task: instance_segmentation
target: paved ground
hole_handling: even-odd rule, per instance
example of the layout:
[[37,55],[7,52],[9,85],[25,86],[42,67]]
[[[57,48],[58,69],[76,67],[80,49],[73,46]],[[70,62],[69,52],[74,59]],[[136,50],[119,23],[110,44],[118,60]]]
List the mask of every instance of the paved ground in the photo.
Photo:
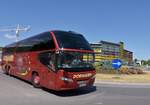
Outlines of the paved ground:
[[33,88],[30,84],[15,78],[7,76],[0,72],[0,105],[150,105],[150,86],[140,85],[121,85],[97,83],[96,85],[90,88],[82,89],[81,89],[74,91],[57,92],[51,91],[44,89],[37,89]]

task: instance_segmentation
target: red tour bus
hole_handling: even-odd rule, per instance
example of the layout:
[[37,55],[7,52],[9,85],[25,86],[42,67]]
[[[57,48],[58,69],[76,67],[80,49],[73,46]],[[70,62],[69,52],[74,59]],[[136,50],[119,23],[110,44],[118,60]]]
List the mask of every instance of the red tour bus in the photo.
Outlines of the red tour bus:
[[48,31],[50,32],[45,32],[37,35],[17,42],[6,46],[3,48],[2,55],[2,64],[3,70],[6,74],[16,76],[24,80],[28,81],[32,83],[34,87],[44,87],[50,89],[56,90],[57,91],[61,90],[76,89],[80,87],[92,86],[95,80],[95,76],[96,72],[94,66],[93,68],[94,57],[94,53],[89,44],[87,40],[80,34],[74,32],[68,31],[70,32],[62,31]]

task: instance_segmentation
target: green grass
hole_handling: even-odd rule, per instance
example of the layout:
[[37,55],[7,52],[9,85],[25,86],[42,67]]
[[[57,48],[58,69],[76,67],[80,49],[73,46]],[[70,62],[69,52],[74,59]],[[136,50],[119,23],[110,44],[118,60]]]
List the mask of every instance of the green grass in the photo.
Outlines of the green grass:
[[129,74],[131,75],[123,74],[119,75],[115,74],[103,74],[99,73],[96,75],[96,79],[97,81],[112,82],[127,83],[150,83],[150,72],[147,72],[143,74]]

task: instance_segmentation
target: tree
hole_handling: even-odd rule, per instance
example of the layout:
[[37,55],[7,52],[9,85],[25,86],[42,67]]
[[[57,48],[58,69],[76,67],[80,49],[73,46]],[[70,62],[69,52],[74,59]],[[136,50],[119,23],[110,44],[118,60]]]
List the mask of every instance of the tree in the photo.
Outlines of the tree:
[[150,58],[148,61],[147,59],[147,64],[150,65]]
[[136,57],[134,60],[135,64],[138,60]]
[[141,60],[141,64],[143,65],[147,65],[147,61],[145,60]]

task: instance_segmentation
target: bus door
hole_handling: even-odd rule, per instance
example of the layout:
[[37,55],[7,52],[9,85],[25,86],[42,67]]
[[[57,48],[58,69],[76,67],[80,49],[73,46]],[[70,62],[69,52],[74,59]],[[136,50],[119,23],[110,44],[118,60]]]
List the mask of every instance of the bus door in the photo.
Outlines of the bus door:
[[44,67],[42,68],[45,69],[41,71],[43,71],[42,76],[43,74],[42,78],[43,76],[42,84],[47,87],[50,87],[54,89],[55,87],[56,72],[55,71],[55,53],[50,51],[46,52],[43,52],[39,54],[39,59],[41,63],[42,63]]

